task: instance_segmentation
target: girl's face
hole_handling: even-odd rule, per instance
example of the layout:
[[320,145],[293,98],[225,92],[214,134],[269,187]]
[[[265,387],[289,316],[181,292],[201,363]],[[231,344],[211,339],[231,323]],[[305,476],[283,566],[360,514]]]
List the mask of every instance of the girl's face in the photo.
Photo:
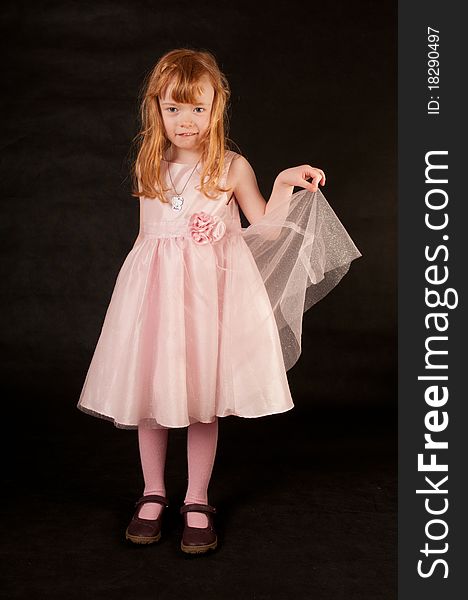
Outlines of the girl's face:
[[176,103],[173,99],[171,93],[171,87],[169,87],[164,97],[159,98],[159,102],[163,120],[166,135],[170,142],[178,148],[188,150],[197,150],[201,143],[202,138],[208,129],[210,122],[211,109],[214,96],[214,89],[207,75],[203,75],[198,82],[203,87],[203,93],[197,97],[196,104],[186,104]]

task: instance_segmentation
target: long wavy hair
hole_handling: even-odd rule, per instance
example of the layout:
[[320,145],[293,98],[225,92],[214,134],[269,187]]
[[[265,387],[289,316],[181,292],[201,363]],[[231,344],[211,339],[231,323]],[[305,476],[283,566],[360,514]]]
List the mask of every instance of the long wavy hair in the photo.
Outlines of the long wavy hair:
[[218,185],[222,174],[225,154],[229,148],[227,108],[230,95],[230,88],[226,77],[220,70],[214,57],[209,51],[178,48],[165,53],[146,77],[140,94],[141,106],[140,111],[141,129],[133,140],[137,147],[137,154],[132,166],[132,196],[139,197],[156,198],[165,203],[169,202],[164,195],[171,187],[164,188],[161,173],[161,160],[171,144],[166,135],[158,99],[164,96],[169,86],[173,84],[172,95],[176,102],[196,104],[199,78],[207,74],[214,89],[214,94],[210,118],[210,124],[205,137],[202,141],[202,153],[201,160],[203,164],[200,180],[201,184],[197,188],[210,199],[216,199],[221,193],[229,191],[233,188],[223,188]]

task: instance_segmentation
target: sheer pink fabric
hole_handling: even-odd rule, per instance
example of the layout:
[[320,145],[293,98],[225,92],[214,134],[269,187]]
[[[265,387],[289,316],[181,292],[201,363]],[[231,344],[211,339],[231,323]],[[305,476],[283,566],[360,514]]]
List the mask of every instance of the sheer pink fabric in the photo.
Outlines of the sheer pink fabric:
[[[196,189],[196,176],[189,180],[192,166],[170,163],[171,177],[178,192],[184,188],[182,210],[174,210],[171,205],[147,198],[140,198],[140,233],[119,272],[96,347],[77,406],[84,412],[111,420],[118,427],[133,429],[139,425],[157,428],[184,427],[195,422],[213,422],[216,416],[258,417],[287,411],[294,407],[286,374],[300,356],[303,313],[332,289],[349,269],[350,262],[361,255],[320,191],[313,193],[303,190],[292,195],[287,202],[270,209],[259,222],[242,229],[238,205],[224,194],[215,200],[209,200]],[[228,152],[223,183],[234,153]]]
[[269,296],[280,335],[286,371],[290,369],[300,357],[303,313],[332,290],[347,272],[352,261],[362,256],[319,188],[315,193],[302,189],[292,195],[286,211],[282,205],[267,213],[259,222],[244,229],[242,234],[254,258]]

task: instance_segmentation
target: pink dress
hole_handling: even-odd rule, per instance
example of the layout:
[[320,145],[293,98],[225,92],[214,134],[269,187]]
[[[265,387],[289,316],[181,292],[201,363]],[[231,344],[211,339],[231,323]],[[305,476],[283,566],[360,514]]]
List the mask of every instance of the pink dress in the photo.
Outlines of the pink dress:
[[[288,202],[270,211],[256,224],[242,229],[238,205],[228,192],[211,201],[195,188],[200,182],[200,164],[188,181],[193,166],[170,162],[170,172],[177,192],[185,185],[183,206],[178,210],[156,199],[140,198],[140,233],[121,266],[77,406],[83,412],[112,421],[118,428],[135,429],[140,425],[155,428],[185,427],[195,422],[212,422],[216,416],[258,417],[287,411],[294,407],[286,373],[298,359],[301,351],[302,314],[333,288],[347,271],[352,260],[361,255],[320,191],[312,193],[303,189],[293,194]],[[235,153],[227,150],[221,186],[225,187],[228,169]],[[163,163],[164,174],[168,163]]]

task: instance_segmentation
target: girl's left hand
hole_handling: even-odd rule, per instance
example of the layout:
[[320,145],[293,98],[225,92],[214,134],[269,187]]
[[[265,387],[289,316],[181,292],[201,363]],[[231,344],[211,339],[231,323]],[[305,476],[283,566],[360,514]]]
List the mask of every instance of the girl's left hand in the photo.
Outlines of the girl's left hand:
[[[320,183],[324,187],[326,179],[324,171],[306,164],[284,170],[285,171],[280,172],[276,179],[280,183],[287,185],[301,187],[306,189],[312,192],[316,192]],[[307,181],[308,178],[312,178],[311,182]]]

